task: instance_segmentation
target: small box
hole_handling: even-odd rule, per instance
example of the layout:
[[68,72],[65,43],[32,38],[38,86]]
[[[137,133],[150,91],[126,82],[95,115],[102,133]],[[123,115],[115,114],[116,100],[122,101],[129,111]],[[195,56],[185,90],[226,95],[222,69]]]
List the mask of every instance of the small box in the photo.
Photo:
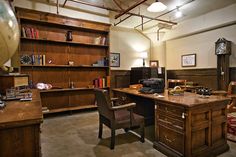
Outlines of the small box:
[[6,91],[6,89],[9,89],[13,87],[28,86],[29,84],[29,76],[25,74],[22,74],[18,75],[0,75],[0,93],[5,95]]

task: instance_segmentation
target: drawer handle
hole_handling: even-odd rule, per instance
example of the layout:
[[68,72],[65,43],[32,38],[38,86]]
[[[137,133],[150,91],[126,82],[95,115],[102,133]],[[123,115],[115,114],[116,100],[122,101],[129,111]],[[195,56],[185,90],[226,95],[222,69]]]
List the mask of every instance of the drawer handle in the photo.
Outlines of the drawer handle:
[[183,118],[181,119],[185,119],[186,115],[187,116],[189,115],[183,112],[181,117]]
[[170,143],[174,142],[175,140],[174,138],[173,140],[169,139],[166,135],[164,136],[166,141]]

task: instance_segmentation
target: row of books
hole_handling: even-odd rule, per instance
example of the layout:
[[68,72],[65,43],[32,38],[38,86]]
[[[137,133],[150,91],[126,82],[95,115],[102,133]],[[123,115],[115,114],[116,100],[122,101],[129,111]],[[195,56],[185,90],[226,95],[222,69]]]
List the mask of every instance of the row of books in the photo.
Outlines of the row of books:
[[101,88],[110,87],[110,76],[105,77],[107,78],[102,77],[104,78],[97,78],[93,80],[93,84],[95,88]]
[[109,66],[109,59],[106,57],[105,57],[102,59],[97,61],[96,63],[92,64],[92,66]]
[[31,65],[29,64],[36,65],[45,65],[46,63],[46,56],[44,55],[32,55],[34,54],[30,55],[27,54],[23,55],[20,57],[20,60],[21,64],[26,65]]
[[38,29],[31,27],[23,27],[22,25],[22,37],[29,38],[38,39],[39,37],[39,33]]

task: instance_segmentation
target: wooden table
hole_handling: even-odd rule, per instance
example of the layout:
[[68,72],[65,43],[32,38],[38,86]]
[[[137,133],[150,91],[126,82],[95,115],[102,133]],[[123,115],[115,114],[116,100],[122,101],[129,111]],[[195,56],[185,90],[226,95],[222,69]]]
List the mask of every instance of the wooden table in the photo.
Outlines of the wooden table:
[[[165,97],[159,97],[152,94],[142,94],[137,91],[138,90],[126,88],[122,88],[118,89],[113,90],[116,96],[123,98],[123,100],[132,101],[137,102],[137,107],[141,108],[143,105],[146,111],[145,107],[150,105],[149,102],[155,102],[155,108],[148,108],[155,110],[155,136],[154,147],[168,156],[179,157],[185,156],[186,157],[202,157],[215,156],[224,152],[228,150],[229,148],[226,137],[226,126],[227,114],[226,107],[230,100],[230,99],[223,96],[211,96],[208,98],[200,98],[200,96],[194,93],[185,92],[183,96],[176,96],[168,95],[167,91],[161,95]],[[146,104],[141,101],[141,98],[145,100]],[[135,98],[139,98],[140,100],[136,101]],[[140,114],[146,115],[141,111]]]
[[0,110],[0,157],[37,157],[41,156],[40,143],[40,124],[42,123],[43,119],[42,109],[39,92],[33,91],[32,101],[9,101],[5,102],[6,107]]

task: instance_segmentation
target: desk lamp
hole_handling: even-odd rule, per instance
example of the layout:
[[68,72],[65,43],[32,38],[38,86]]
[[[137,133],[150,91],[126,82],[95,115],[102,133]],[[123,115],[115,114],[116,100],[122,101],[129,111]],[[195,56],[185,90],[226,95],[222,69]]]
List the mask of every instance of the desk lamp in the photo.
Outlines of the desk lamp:
[[140,55],[140,56],[143,60],[143,67],[145,67],[145,60],[148,56],[147,57],[147,52],[142,52]]

